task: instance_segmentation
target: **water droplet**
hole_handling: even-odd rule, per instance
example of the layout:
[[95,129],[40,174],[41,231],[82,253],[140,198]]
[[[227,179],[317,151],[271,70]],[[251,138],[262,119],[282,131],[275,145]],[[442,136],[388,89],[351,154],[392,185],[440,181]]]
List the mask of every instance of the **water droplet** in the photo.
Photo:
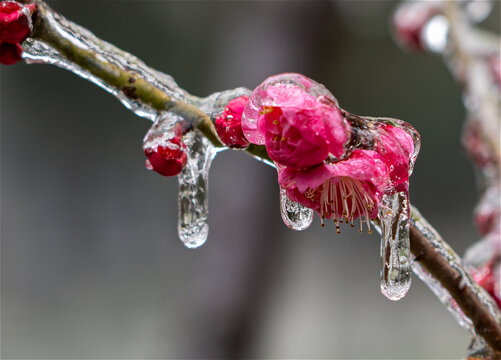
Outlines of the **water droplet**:
[[411,283],[410,270],[411,272],[410,261],[409,220],[409,205],[407,193],[402,192],[398,192],[391,195],[385,194],[381,203],[379,213],[381,239],[381,292],[389,299],[395,301],[399,300],[405,296],[410,288]]
[[188,160],[186,165],[178,177],[179,183],[179,205],[178,234],[180,239],[187,248],[196,248],[204,244],[207,239],[209,230],[208,221],[208,176],[211,163],[216,154],[214,146],[202,134],[195,130],[190,132],[184,136],[184,140],[188,148]]
[[285,189],[280,188],[280,205],[281,215],[284,222],[288,227],[294,230],[299,231],[303,230],[309,227],[313,221],[314,211],[310,209],[305,207],[298,203],[291,200],[287,197]]

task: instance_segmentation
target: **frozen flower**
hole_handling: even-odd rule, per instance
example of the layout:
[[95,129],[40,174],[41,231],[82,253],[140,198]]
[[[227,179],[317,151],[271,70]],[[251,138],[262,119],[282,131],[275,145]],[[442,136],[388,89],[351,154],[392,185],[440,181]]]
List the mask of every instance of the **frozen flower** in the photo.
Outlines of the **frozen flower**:
[[25,6],[14,1],[2,1],[0,4],[0,43],[17,44],[23,41],[29,34],[32,28],[31,18],[31,14],[35,9],[35,5],[32,4]]
[[244,136],[241,123],[241,119],[244,109],[249,97],[244,95],[231,100],[226,106],[222,113],[216,118],[215,125],[219,137],[224,144],[234,149],[244,149],[250,144]]
[[268,153],[271,159],[283,165],[298,168],[305,168],[322,163],[330,154],[336,158],[342,157],[345,151],[344,146],[348,139],[347,124],[337,107],[330,104],[315,101],[304,108],[296,107],[278,107],[266,106],[262,108],[259,120],[259,129],[265,136],[265,142]]
[[279,183],[282,188],[286,189],[288,197],[306,207],[313,209],[324,219],[333,219],[339,230],[339,222],[350,222],[353,227],[353,220],[360,217],[360,232],[364,221],[370,229],[370,220],[377,216],[379,204],[389,183],[390,173],[384,159],[378,152],[371,150],[355,150],[347,159],[331,163],[324,163],[318,166],[303,170],[286,167],[279,170]]
[[396,191],[408,191],[409,170],[411,165],[411,158],[414,152],[414,140],[406,131],[398,127],[385,124],[383,124],[377,127],[378,138],[376,145],[376,150],[383,158],[388,167],[390,176],[391,186]]
[[283,165],[299,168],[304,168],[314,165],[318,165],[330,155],[335,159],[341,158],[345,152],[345,146],[349,140],[349,126],[337,106],[337,101],[331,93],[322,85],[300,74],[288,73],[272,76],[267,79],[253,91],[245,108],[242,118],[242,126],[245,137],[253,144],[266,144],[268,153],[273,160]]
[[162,175],[167,176],[171,176],[178,175],[182,170],[186,164],[187,160],[186,147],[182,139],[181,126],[175,126],[172,133],[172,137],[168,138],[163,138],[160,143],[155,144],[153,147],[148,146],[144,148],[144,152],[147,157],[146,166],[148,169],[153,170]]

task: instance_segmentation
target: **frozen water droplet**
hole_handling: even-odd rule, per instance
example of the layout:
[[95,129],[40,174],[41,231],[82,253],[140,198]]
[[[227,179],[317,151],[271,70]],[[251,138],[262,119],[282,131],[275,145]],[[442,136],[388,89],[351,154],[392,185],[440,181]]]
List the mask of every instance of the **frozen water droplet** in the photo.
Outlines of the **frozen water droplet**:
[[410,288],[411,282],[410,271],[411,273],[409,230],[409,205],[407,192],[398,192],[392,195],[385,194],[379,209],[379,216],[381,227],[381,287],[381,292],[389,299],[395,301],[399,300],[405,296]]
[[207,239],[209,230],[208,221],[208,176],[211,163],[216,154],[216,150],[206,137],[195,130],[188,133],[184,136],[184,141],[188,148],[188,160],[186,165],[178,177],[179,183],[179,206],[178,235],[185,246],[189,248],[196,248],[204,244]]
[[148,159],[146,159],[145,162],[145,167],[149,170],[153,170],[153,167]]
[[299,231],[303,230],[309,227],[313,221],[314,211],[310,209],[305,207],[298,203],[291,200],[287,197],[285,189],[280,188],[280,205],[281,215],[284,222],[288,227],[294,230]]

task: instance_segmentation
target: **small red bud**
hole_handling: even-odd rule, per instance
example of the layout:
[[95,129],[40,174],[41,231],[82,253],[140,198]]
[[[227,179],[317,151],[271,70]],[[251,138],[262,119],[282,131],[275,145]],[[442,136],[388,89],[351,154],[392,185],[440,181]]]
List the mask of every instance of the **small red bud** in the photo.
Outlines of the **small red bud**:
[[146,166],[148,169],[153,170],[164,176],[174,176],[179,174],[187,163],[186,146],[182,140],[182,136],[180,128],[178,126],[175,131],[175,136],[155,148],[145,148],[144,152],[147,157]]
[[28,36],[32,29],[31,19],[30,17],[35,8],[33,5],[24,6],[14,1],[4,1],[0,3],[0,42],[12,44],[16,44],[21,42]]
[[248,100],[248,96],[240,96],[230,101],[226,106],[223,112],[216,119],[215,124],[216,130],[222,142],[227,146],[234,149],[245,149],[250,143],[244,136],[241,124],[241,118],[246,104]]

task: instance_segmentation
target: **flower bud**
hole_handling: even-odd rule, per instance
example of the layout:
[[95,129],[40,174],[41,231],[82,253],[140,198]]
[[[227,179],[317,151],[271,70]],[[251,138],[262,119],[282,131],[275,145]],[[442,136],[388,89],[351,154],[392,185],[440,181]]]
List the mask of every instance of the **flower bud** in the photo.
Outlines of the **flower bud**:
[[164,176],[174,176],[179,174],[187,163],[186,145],[184,143],[182,139],[182,134],[180,128],[176,126],[173,137],[162,141],[162,143],[153,148],[149,147],[144,147],[144,152],[147,157],[146,166],[148,169],[153,170]]
[[227,146],[234,149],[244,149],[249,145],[249,141],[245,138],[242,130],[241,119],[245,106],[249,97],[244,95],[231,100],[227,105],[222,113],[216,118],[215,125],[218,135],[222,142]]
[[32,29],[31,14],[35,9],[35,5],[31,4],[32,5],[25,6],[14,1],[4,1],[0,3],[0,43],[16,44],[21,42],[28,36]]

